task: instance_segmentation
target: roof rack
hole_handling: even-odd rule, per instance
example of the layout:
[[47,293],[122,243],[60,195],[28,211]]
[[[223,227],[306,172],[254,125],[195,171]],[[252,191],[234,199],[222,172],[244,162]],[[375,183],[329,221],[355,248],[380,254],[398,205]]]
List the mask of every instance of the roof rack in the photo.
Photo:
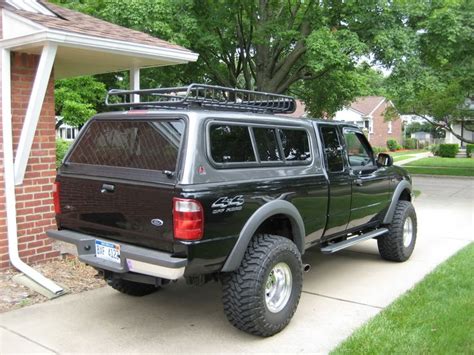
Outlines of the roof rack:
[[[213,110],[224,110],[241,111],[262,113],[266,112],[277,113],[291,113],[295,111],[296,107],[296,103],[294,98],[290,96],[216,86],[203,84],[190,84],[189,86],[166,88],[147,89],[139,90],[121,90],[113,89],[108,92],[105,103],[109,107],[163,108],[167,109],[188,108],[201,108]],[[140,102],[132,102],[133,98],[138,96]]]

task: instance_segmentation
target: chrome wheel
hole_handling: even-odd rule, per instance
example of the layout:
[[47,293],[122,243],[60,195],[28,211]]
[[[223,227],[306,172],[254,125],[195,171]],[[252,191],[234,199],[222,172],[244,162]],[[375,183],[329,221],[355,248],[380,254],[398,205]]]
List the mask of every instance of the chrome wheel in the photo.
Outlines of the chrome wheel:
[[273,313],[279,313],[286,305],[290,297],[292,288],[292,275],[289,267],[285,262],[280,262],[273,267],[268,276],[265,289],[265,298],[267,309]]
[[412,241],[413,237],[413,223],[411,217],[407,217],[404,223],[403,230],[403,243],[404,247],[409,247]]

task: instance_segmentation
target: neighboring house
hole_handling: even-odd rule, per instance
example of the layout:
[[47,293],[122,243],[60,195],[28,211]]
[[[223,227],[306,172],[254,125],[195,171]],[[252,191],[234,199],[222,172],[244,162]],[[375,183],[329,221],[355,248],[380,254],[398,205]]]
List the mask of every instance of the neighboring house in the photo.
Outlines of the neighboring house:
[[433,137],[431,133],[427,132],[415,132],[411,134],[411,138],[413,138],[417,140],[418,142],[427,144],[431,144],[433,141]]
[[367,131],[368,139],[372,146],[382,147],[386,147],[387,140],[391,139],[395,139],[398,143],[402,144],[402,121],[399,117],[394,120],[385,122],[384,117],[384,113],[388,107],[394,107],[393,103],[384,97],[378,96],[367,96],[358,98],[348,106],[337,112],[333,118],[336,121],[343,121],[355,124]]
[[56,117],[56,138],[60,138],[64,140],[71,141],[73,141],[77,136],[79,132],[79,128],[69,125],[66,123],[62,122],[62,120],[60,117]]
[[[474,141],[474,119],[466,119],[452,125],[453,131],[467,140]],[[467,143],[463,142],[456,137],[450,132],[446,131],[445,143],[458,144],[461,148],[465,147]]]

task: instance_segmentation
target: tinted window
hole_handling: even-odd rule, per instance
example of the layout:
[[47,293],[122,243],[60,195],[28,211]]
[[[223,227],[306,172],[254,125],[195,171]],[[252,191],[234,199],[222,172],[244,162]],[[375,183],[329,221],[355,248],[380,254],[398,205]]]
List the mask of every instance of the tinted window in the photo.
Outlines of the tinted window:
[[280,135],[284,156],[287,161],[311,161],[311,153],[308,136],[306,131],[301,130],[285,129],[280,129]]
[[333,172],[338,172],[343,170],[343,164],[342,147],[339,141],[336,128],[335,127],[323,126],[321,129],[325,153],[328,169],[328,171]]
[[210,141],[211,155],[214,161],[218,163],[227,163],[250,162],[256,161],[249,132],[248,127],[235,125],[212,125],[210,129]]
[[281,160],[276,135],[275,129],[269,128],[253,128],[255,139],[260,160],[263,161],[276,161]]
[[133,168],[155,170],[175,171],[179,148],[184,129],[184,122],[176,120],[172,121],[151,122],[147,121],[127,121],[123,122],[111,121],[94,121],[88,126],[81,139],[69,158],[69,162],[74,163],[105,166]]
[[351,131],[345,131],[344,136],[346,143],[346,147],[351,167],[356,167],[369,166],[373,165],[372,155],[369,148],[364,136],[362,134]]

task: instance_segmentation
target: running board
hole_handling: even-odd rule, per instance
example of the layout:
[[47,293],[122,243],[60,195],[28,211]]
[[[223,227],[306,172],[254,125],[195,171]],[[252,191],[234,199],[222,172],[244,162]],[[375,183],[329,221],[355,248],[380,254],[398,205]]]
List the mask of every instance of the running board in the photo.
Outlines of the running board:
[[321,248],[321,252],[325,254],[330,254],[349,247],[354,245],[358,243],[384,234],[388,232],[388,228],[381,228],[376,230],[348,239],[338,243],[330,244],[326,246]]

